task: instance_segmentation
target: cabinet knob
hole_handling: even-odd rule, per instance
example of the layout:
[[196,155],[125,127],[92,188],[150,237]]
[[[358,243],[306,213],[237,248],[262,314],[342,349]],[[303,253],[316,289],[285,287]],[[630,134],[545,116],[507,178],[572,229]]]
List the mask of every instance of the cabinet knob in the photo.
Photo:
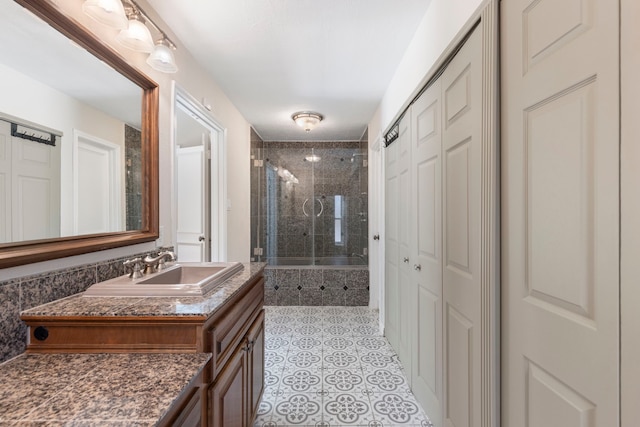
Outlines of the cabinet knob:
[[403,260],[404,263],[409,263],[409,259],[408,257],[404,257]]
[[48,329],[43,326],[39,326],[35,328],[34,333],[34,338],[40,341],[44,341],[48,338],[49,334]]
[[415,266],[414,264],[414,269],[417,271],[421,271],[421,266],[420,264],[416,264]]
[[375,234],[373,237],[373,240],[377,241],[380,240],[380,236],[379,234]]

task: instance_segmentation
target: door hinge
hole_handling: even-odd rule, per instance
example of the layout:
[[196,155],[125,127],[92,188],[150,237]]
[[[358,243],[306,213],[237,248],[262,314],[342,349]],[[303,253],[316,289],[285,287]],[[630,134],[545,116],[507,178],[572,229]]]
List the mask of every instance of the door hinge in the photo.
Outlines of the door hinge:
[[254,159],[254,167],[263,167],[263,165],[264,161],[260,159]]
[[259,248],[254,248],[253,252],[254,256],[262,256],[263,254],[263,248],[261,248],[257,247]]

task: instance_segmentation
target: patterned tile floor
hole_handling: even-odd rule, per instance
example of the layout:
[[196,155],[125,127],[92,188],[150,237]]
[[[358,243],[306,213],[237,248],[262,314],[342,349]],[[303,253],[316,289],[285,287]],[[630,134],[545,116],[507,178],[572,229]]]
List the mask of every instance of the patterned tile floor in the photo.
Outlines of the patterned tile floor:
[[380,427],[395,426],[432,426],[428,419],[413,397],[395,353],[387,341],[380,333],[378,325],[378,312],[365,307],[325,307],[267,306],[266,310],[265,343],[265,390],[254,427],[312,426],[317,427],[356,426]]

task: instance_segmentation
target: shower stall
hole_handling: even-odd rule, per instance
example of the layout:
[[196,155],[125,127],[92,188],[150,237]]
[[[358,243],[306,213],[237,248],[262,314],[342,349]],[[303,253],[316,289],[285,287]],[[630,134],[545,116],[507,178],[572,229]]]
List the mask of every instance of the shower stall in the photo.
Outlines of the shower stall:
[[367,265],[367,164],[366,153],[357,142],[264,142],[261,159],[253,159],[262,176],[262,193],[258,200],[262,212],[257,223],[256,237],[253,256],[256,261],[265,261],[270,265]]
[[267,262],[266,276],[276,290],[283,288],[294,288],[302,293],[292,296],[292,304],[305,302],[303,289],[311,292],[322,291],[323,305],[327,305],[329,290],[341,291],[334,305],[344,300],[349,305],[361,305],[365,296],[360,294],[360,304],[351,304],[345,291],[356,288],[368,291],[368,194],[366,137],[361,141],[335,142],[262,142],[257,135],[252,134],[252,219],[252,260]]

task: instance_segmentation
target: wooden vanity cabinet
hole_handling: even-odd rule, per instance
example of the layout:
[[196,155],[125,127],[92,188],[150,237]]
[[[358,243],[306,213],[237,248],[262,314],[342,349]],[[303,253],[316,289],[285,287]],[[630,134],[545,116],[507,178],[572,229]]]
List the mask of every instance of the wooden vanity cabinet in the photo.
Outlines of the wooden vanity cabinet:
[[[205,368],[200,386],[183,402],[180,411],[174,411],[166,425],[187,426],[212,426],[238,427],[251,425],[255,416],[263,390],[264,374],[264,278],[260,276],[243,286],[239,292],[231,297],[210,316],[136,316],[114,317],[64,316],[21,316],[29,328],[30,339],[27,349],[28,353],[121,352],[201,352],[212,353],[212,358]],[[38,335],[43,329],[47,332],[44,338]]]
[[205,373],[201,372],[196,380],[176,401],[169,410],[167,414],[163,417],[157,425],[160,427],[199,427],[203,426],[202,419],[203,412],[206,407],[206,401],[207,395],[202,391],[207,389],[204,381]]
[[255,417],[264,386],[264,310],[261,309],[247,333],[243,338],[240,346],[234,349],[233,353],[222,368],[210,389],[212,408],[210,425],[214,427],[237,426],[251,426]]

